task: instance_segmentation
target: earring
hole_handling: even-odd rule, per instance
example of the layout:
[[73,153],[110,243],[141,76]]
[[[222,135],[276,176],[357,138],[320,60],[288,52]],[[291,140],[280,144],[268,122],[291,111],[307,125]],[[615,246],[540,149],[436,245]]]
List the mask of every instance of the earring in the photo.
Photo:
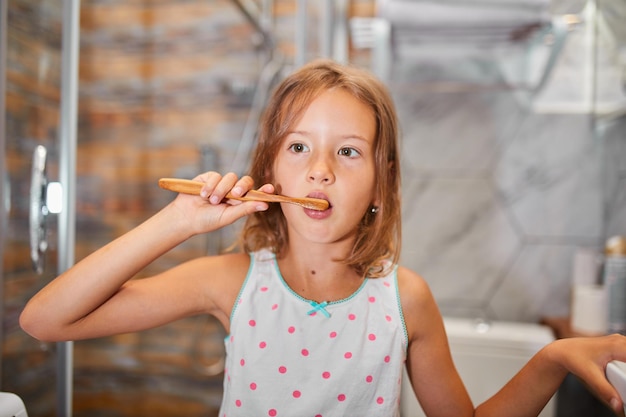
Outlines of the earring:
[[370,210],[370,211],[372,214],[376,214],[379,210],[379,207],[375,206],[372,206]]

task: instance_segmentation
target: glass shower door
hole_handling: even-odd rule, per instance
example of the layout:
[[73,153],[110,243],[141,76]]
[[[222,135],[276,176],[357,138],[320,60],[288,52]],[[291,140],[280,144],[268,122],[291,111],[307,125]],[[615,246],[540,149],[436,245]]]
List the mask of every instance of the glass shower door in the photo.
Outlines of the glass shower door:
[[71,375],[66,362],[71,353],[71,345],[39,342],[23,332],[18,322],[20,312],[27,301],[59,272],[72,257],[65,254],[68,249],[62,238],[74,229],[67,225],[68,196],[71,189],[67,176],[68,169],[67,136],[68,111],[67,92],[67,74],[68,42],[67,19],[69,11],[78,7],[78,1],[49,0],[45,1],[9,0],[0,2],[0,112],[2,119],[0,126],[0,227],[0,253],[2,260],[0,267],[0,283],[2,302],[0,317],[3,323],[0,340],[2,346],[0,391],[12,392],[22,397],[29,415],[37,416],[70,415],[71,389],[67,389]]

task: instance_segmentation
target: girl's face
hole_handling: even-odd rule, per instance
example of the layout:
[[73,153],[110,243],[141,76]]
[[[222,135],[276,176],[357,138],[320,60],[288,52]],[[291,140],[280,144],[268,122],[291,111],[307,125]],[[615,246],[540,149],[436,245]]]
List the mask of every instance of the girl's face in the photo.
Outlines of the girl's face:
[[377,203],[375,192],[375,166],[374,147],[376,131],[376,119],[371,109],[346,91],[341,89],[326,90],[309,105],[298,122],[283,140],[274,162],[274,180],[278,192],[289,196],[322,198],[329,201],[331,207],[325,211],[306,210],[294,205],[283,204],[282,209],[289,226],[290,240],[299,235],[306,239],[321,243],[344,242],[351,243],[360,222],[367,210]]

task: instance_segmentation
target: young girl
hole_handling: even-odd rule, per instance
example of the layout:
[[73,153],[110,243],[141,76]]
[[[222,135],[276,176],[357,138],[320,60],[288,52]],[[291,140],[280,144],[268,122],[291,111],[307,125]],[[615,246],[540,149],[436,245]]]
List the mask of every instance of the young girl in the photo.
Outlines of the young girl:
[[[85,339],[152,328],[194,314],[213,314],[227,330],[224,393],[220,416],[398,416],[401,375],[406,365],[416,395],[428,416],[531,416],[539,413],[569,371],[579,376],[617,413],[622,414],[622,400],[604,376],[604,368],[611,359],[626,360],[626,339],[618,335],[596,338],[559,340],[545,347],[499,392],[475,409],[453,365],[440,313],[425,281],[415,273],[397,265],[400,238],[399,163],[396,114],[390,98],[383,86],[366,72],[327,61],[315,61],[289,76],[277,89],[264,115],[250,177],[208,172],[195,178],[205,183],[200,196],[181,195],[147,221],[73,266],[32,298],[21,315],[21,327],[36,338],[51,341]],[[192,260],[153,277],[131,280],[146,265],[192,236],[215,230],[248,216],[241,236],[242,252]],[[288,204],[274,205],[225,199],[228,192],[240,197],[256,185],[264,192],[325,199],[331,204],[326,211],[315,211]]]

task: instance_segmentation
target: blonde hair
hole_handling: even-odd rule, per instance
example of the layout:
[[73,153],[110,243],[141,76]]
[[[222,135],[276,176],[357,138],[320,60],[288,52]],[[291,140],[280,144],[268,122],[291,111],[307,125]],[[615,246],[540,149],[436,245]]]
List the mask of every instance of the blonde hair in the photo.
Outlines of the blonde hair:
[[[398,123],[392,99],[384,85],[368,72],[354,67],[341,65],[330,60],[318,60],[305,65],[282,81],[273,94],[262,116],[258,134],[258,141],[249,174],[257,185],[273,183],[273,171],[275,158],[282,141],[297,122],[310,103],[325,90],[341,88],[370,107],[376,119],[377,131],[375,142],[376,192],[380,199],[380,205],[376,214],[368,211],[361,220],[352,252],[342,261],[353,268],[359,273],[374,277],[382,276],[390,265],[389,260],[394,264],[398,262],[401,238],[400,180],[398,146]],[[269,210],[249,215],[240,236],[240,245],[247,252],[269,247],[279,258],[289,245],[286,220],[279,205],[271,205]]]

